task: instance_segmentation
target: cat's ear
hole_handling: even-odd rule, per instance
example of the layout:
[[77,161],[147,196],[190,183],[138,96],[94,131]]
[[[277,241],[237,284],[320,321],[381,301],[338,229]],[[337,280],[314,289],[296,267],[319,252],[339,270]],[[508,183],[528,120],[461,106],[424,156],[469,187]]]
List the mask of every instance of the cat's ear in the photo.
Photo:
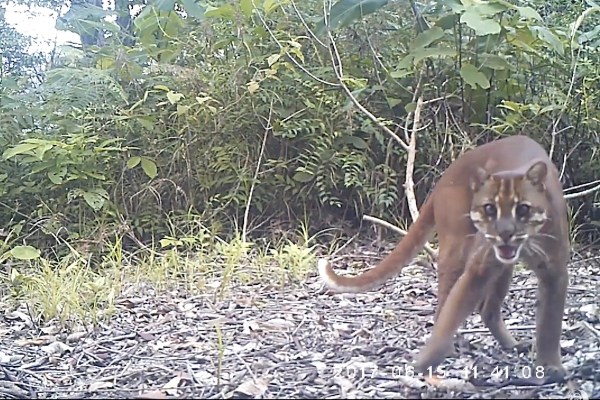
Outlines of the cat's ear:
[[533,184],[537,186],[543,184],[546,178],[547,173],[548,169],[546,162],[542,161],[537,161],[529,167],[525,175],[528,180]]
[[485,169],[481,167],[477,167],[475,173],[471,178],[470,183],[471,190],[474,192],[478,190],[489,177],[488,173]]

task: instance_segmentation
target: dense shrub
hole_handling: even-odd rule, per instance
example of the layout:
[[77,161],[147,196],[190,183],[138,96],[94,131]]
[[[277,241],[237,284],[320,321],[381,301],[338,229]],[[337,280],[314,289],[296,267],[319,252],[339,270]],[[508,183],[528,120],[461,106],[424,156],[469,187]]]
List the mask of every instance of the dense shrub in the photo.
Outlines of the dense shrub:
[[[275,0],[223,2],[204,8],[193,2],[172,0],[144,6],[126,30],[122,20],[113,23],[102,20],[106,13],[91,4],[73,6],[61,25],[82,35],[83,50],[56,60],[40,84],[3,85],[0,97],[1,150],[5,156],[0,164],[1,222],[36,246],[51,246],[74,240],[97,241],[114,236],[126,238],[130,244],[162,236],[199,219],[216,232],[240,224],[249,201],[255,226],[274,217],[294,221],[309,213],[315,230],[329,224],[328,214],[359,221],[364,213],[390,220],[410,219],[403,190],[407,153],[382,126],[406,140],[413,126],[416,97],[422,96],[414,178],[418,203],[424,199],[437,177],[459,152],[502,135],[527,134],[553,149],[553,158],[564,172],[565,187],[588,183],[600,177],[598,83],[600,74],[598,17],[591,6],[570,2],[511,2],[496,0],[478,2],[430,1],[425,4],[374,0],[341,0],[332,7],[329,32],[322,19],[323,3],[312,0],[294,3]],[[571,200],[579,224],[587,229],[580,239],[598,239],[598,192]],[[357,107],[358,101],[372,116]]]

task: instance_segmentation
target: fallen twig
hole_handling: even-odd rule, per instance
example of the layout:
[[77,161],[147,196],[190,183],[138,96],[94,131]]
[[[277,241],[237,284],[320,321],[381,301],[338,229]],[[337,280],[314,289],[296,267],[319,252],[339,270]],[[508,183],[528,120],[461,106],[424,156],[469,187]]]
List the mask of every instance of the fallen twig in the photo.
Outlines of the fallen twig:
[[[394,231],[402,235],[406,235],[408,232],[394,225],[382,220],[372,216],[367,215],[363,215],[363,219],[378,224]],[[437,259],[438,254],[437,250],[433,249],[429,244],[425,244],[424,249],[433,260]]]

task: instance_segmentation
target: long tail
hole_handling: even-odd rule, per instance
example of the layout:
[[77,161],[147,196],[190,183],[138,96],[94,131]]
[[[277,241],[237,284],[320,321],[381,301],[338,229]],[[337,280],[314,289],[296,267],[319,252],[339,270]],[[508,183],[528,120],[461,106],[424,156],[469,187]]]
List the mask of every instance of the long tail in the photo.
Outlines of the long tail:
[[333,270],[330,264],[326,259],[318,259],[318,270],[322,280],[329,288],[338,292],[350,292],[354,293],[372,290],[376,288],[398,273],[417,256],[419,252],[427,242],[433,231],[435,223],[433,209],[433,202],[431,198],[428,198],[422,207],[418,218],[410,227],[407,233],[401,240],[389,255],[384,258],[377,266],[357,276],[351,277],[337,275]]

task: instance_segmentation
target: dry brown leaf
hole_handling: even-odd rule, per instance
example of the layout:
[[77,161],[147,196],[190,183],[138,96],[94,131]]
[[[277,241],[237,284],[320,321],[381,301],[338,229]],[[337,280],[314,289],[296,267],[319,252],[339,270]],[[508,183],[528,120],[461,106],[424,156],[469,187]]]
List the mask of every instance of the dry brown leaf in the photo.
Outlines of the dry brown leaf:
[[579,306],[579,311],[585,314],[587,314],[588,317],[592,318],[598,316],[600,316],[600,307],[596,304],[587,304],[580,307]]
[[163,389],[173,389],[178,387],[183,378],[182,376],[176,376],[171,379],[164,385],[163,384]]
[[48,337],[36,337],[38,338],[23,339],[15,340],[15,344],[22,347],[34,345],[33,346],[43,345],[44,344],[50,343],[50,342],[55,339],[51,339]]
[[134,398],[139,399],[159,400],[168,398],[165,392],[158,390],[153,390],[155,391],[150,391],[134,396]]
[[295,323],[291,321],[280,318],[274,318],[267,321],[261,322],[260,325],[263,329],[274,330],[282,330],[289,329],[295,327]]
[[127,299],[118,300],[117,303],[118,304],[122,305],[128,308],[132,308],[138,304],[145,302],[148,299],[144,298],[125,298]]
[[337,331],[351,332],[353,329],[346,323],[334,323],[333,325],[332,323],[332,328]]
[[353,389],[354,389],[354,384],[348,379],[344,377],[338,375],[333,377],[332,381],[339,386],[340,386],[341,393],[343,397],[346,397],[347,392]]
[[23,364],[19,367],[24,370],[37,368],[45,364],[49,361],[47,356],[42,356],[44,357],[38,357],[35,361]]
[[26,314],[20,311],[14,311],[5,314],[5,318],[9,319],[10,320],[20,320],[24,322],[30,327],[34,326],[33,325],[31,318]]
[[48,335],[54,335],[59,332],[60,332],[61,328],[60,327],[55,325],[50,325],[52,326],[43,327],[39,329],[44,333]]
[[145,332],[139,332],[138,334],[143,340],[148,341],[156,340],[156,336],[151,333]]
[[68,335],[66,339],[67,342],[74,342],[78,341],[88,335],[88,333],[84,331],[80,331],[82,332],[75,332]]
[[98,381],[91,383],[88,389],[90,391],[99,391],[97,390],[112,388],[114,385],[114,383],[109,381]]
[[163,387],[164,391],[168,394],[172,396],[177,396],[178,392],[177,388],[178,388],[183,378],[180,376],[175,376],[166,383]]
[[251,297],[236,297],[238,298],[234,299],[235,303],[241,307],[250,307],[254,305],[255,301],[255,299]]
[[185,302],[178,303],[177,306],[178,312],[182,313],[186,313],[190,311],[195,311],[197,307],[197,305],[193,302],[189,302],[185,301]]
[[193,373],[194,379],[197,382],[202,385],[216,385],[218,381],[216,377],[210,373],[204,370],[200,370],[202,371],[195,372]]
[[248,396],[257,397],[261,396],[267,391],[268,387],[269,380],[265,378],[258,378],[256,379],[252,379],[245,382],[238,386],[234,391],[248,395]]
[[439,387],[440,388],[453,391],[458,391],[469,392],[474,390],[474,386],[469,382],[462,379],[454,378],[447,378],[443,379]]
[[210,288],[215,289],[216,289],[222,286],[220,285],[222,284],[220,279],[215,279],[211,281],[206,283],[205,285]]
[[50,355],[60,355],[68,351],[70,352],[74,349],[73,348],[59,341],[56,341],[46,346],[42,346],[41,349]]
[[26,356],[22,355],[6,354],[4,352],[0,352],[0,363],[5,364],[9,364],[13,362],[17,362],[21,360]]
[[427,385],[421,380],[417,378],[413,377],[402,374],[396,377],[397,380],[401,382],[404,386],[415,389],[420,389]]
[[442,381],[442,379],[436,375],[431,375],[433,376],[425,376],[424,380],[431,385],[435,387],[439,387],[441,385]]
[[225,317],[217,317],[217,318],[210,320],[206,321],[206,324],[210,326],[221,325],[225,324],[229,319]]
[[26,314],[20,311],[12,311],[14,312],[7,313],[3,316],[7,319],[19,321],[22,321],[23,324],[14,326],[12,326],[13,331],[14,330],[23,330],[24,328],[23,323],[26,327],[31,328],[33,328],[34,324],[30,317]]
[[260,343],[256,341],[250,341],[243,345],[238,345],[240,344],[235,343],[231,346],[230,347],[225,349],[225,354],[242,354],[249,353],[254,350],[260,348]]
[[252,332],[253,331],[258,331],[260,328],[258,323],[254,320],[245,320],[247,321],[243,321],[243,332],[244,334],[248,334]]
[[202,350],[205,349],[205,344],[200,342],[199,342],[193,338],[191,339],[181,343],[177,343],[173,345],[174,349],[180,350],[181,349],[191,349],[193,350],[198,349]]
[[318,373],[320,374],[325,371],[327,370],[327,364],[323,362],[316,360],[314,361],[312,361],[311,364],[316,367]]

